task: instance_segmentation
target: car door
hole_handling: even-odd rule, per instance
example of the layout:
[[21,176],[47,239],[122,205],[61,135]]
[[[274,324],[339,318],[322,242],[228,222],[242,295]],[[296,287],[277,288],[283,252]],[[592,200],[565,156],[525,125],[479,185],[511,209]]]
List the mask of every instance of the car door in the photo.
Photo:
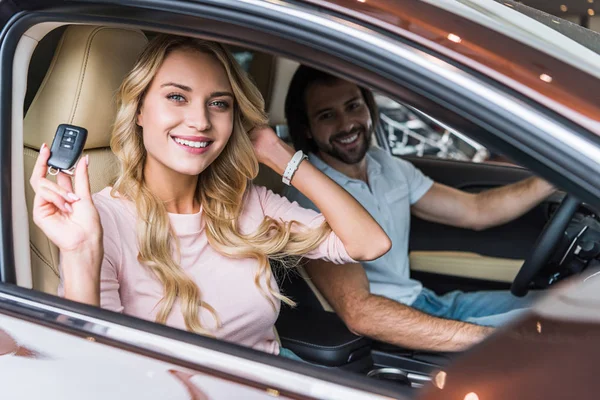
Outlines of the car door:
[[[100,336],[89,333],[83,337],[76,336],[15,317],[3,314],[4,310],[0,310],[0,373],[2,377],[2,392],[4,398],[19,399],[104,399],[108,398],[183,399],[237,398],[254,399],[267,399],[279,391],[274,388],[258,388],[191,368],[187,368],[154,355],[140,353],[125,348],[122,342],[116,345],[106,343]],[[88,329],[116,333],[120,328],[109,328],[88,322],[78,321],[71,316],[63,314],[56,317],[66,323],[84,322]],[[130,331],[127,336],[136,335],[140,341],[149,340],[147,333]]]
[[[453,289],[472,290],[508,288],[523,261],[531,250],[547,219],[550,204],[557,201],[551,199],[540,204],[522,216],[505,224],[480,231],[458,228],[426,221],[413,216],[411,222],[410,250],[411,268],[414,277],[423,281],[426,286],[443,293]],[[528,170],[515,166],[425,158],[409,157],[409,161],[435,181],[465,191],[474,193],[496,188],[528,178],[531,174]]]
[[[3,398],[64,400],[77,399],[190,399],[197,400],[220,399],[244,399],[253,400],[278,398],[310,399],[375,399],[404,398],[401,394],[388,388],[386,397],[367,389],[357,390],[355,381],[361,377],[336,377],[334,372],[289,360],[150,322],[91,307],[84,307],[65,300],[0,283],[0,383]],[[322,379],[327,376],[336,378],[338,385]]]

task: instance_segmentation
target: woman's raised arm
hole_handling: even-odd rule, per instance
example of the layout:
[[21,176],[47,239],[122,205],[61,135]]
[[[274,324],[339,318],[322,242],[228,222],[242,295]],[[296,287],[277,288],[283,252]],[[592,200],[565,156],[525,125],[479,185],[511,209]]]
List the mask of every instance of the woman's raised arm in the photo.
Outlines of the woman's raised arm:
[[[302,162],[293,176],[291,184],[316,205],[323,215],[335,233],[343,243],[350,257],[358,261],[366,261],[375,259],[386,253],[391,247],[391,240],[379,225],[363,207],[344,189],[308,162]],[[282,176],[294,153],[293,149],[278,138],[272,129],[268,127],[262,127],[253,129],[250,135],[258,160]]]

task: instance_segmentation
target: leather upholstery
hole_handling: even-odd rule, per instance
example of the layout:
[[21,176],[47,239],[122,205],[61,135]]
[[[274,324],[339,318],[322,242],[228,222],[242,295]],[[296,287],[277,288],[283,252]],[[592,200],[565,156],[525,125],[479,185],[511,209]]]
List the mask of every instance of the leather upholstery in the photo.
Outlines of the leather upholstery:
[[[277,329],[280,335],[282,346],[291,350],[305,360],[327,366],[355,370],[369,367],[372,362],[369,355],[371,347],[371,340],[365,337],[356,335],[351,332],[337,314],[324,309],[318,297],[322,297],[316,287],[313,291],[309,286],[310,278],[302,276],[295,274],[287,274],[283,277],[276,275],[283,293],[297,302],[298,306],[294,308],[283,306],[276,324]],[[276,272],[277,266],[274,266]]]
[[299,65],[300,64],[294,61],[280,57],[276,59],[275,69],[273,77],[272,91],[271,91],[267,108],[271,125],[274,126],[287,124],[285,117],[284,107],[288,89],[293,76]]
[[327,312],[307,309],[295,309],[285,308],[281,313],[276,325],[278,330],[282,346],[291,350],[304,360],[315,362],[321,365],[336,367],[341,367],[354,362],[361,361],[369,357],[371,340],[364,337],[355,335],[348,330],[343,322],[336,314]]
[[[124,76],[132,67],[137,57],[148,41],[141,31],[117,28],[76,25],[67,27],[57,48],[47,73],[24,119],[24,149],[25,177],[28,182],[42,143],[51,144],[57,125],[63,122],[84,127],[89,131],[84,153],[90,156],[90,180],[92,191],[96,192],[109,185],[115,175],[115,157],[109,148],[110,134],[116,111],[115,94]],[[58,286],[58,250],[34,224],[30,212],[29,222],[33,289],[55,294]],[[26,181],[26,198],[28,210],[32,210],[34,192]]]
[[85,127],[89,131],[85,149],[108,148],[111,130],[116,111],[115,94],[124,76],[132,67],[137,57],[147,42],[142,32],[133,30],[105,27],[83,26],[78,25],[67,28],[57,48],[51,65],[28,111],[24,121],[24,146],[38,150],[43,142],[50,144],[54,136],[56,128],[60,123],[68,123]]

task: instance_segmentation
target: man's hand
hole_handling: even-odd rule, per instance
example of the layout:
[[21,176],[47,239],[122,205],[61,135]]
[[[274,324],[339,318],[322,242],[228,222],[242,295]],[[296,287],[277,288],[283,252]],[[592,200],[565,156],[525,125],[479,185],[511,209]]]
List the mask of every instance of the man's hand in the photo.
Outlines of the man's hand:
[[358,264],[337,265],[321,260],[312,260],[307,264],[306,268],[312,280],[351,331],[384,342],[407,348],[432,351],[461,351],[481,341],[493,332],[492,328],[456,321],[433,317],[410,307],[387,298],[371,294],[369,290],[369,283],[362,265]]

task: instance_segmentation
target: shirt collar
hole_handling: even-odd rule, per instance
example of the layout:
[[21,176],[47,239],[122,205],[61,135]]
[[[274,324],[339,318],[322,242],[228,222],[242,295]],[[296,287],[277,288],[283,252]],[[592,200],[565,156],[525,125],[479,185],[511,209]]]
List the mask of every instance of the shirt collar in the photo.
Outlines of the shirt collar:
[[376,175],[377,175],[381,174],[382,170],[382,166],[380,162],[374,157],[373,156],[373,150],[370,149],[367,153],[366,155],[367,161],[367,172],[369,179]]

